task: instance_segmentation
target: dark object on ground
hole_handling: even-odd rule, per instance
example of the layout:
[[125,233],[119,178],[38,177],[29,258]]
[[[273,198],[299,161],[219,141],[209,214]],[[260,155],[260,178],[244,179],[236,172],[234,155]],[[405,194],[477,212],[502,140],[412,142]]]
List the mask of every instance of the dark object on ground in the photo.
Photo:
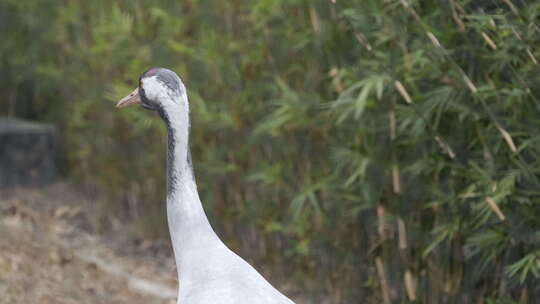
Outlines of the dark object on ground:
[[9,187],[19,185],[39,185],[48,183],[54,180],[57,175],[57,168],[55,162],[55,156],[58,152],[56,136],[56,130],[52,125],[44,124],[9,118],[0,118],[0,187]]

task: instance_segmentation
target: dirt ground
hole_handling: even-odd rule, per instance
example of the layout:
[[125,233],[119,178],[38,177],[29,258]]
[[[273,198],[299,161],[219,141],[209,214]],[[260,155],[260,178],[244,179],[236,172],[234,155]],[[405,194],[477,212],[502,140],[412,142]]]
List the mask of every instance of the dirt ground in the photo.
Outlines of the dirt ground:
[[[138,236],[128,224],[110,211],[99,198],[79,191],[66,183],[58,183],[47,186],[30,188],[0,189],[0,304],[35,304],[86,303],[91,304],[140,303],[175,304],[177,282],[175,264],[169,239],[148,240]],[[328,298],[310,296],[283,284],[277,284],[278,289],[282,290],[298,303],[331,303]],[[258,270],[265,275],[280,271],[276,268],[272,270],[263,268]]]
[[64,183],[58,183],[44,188],[0,190],[0,303],[38,303],[42,304],[65,303],[154,303],[158,304],[175,303],[176,291],[176,278],[173,258],[168,254],[155,255],[154,246],[166,247],[159,252],[168,252],[167,246],[146,242],[122,239],[127,233],[122,233],[121,229],[113,229],[111,233],[117,238],[106,238],[91,232],[96,228],[93,210],[96,206],[92,199],[85,198]]
[[[0,304],[30,304],[105,303],[109,304],[122,303],[141,303],[175,304],[177,283],[175,266],[169,239],[151,240],[143,239],[131,230],[128,225],[105,208],[98,197],[86,194],[65,183],[56,183],[49,186],[0,190]],[[305,295],[290,290],[286,286],[278,285],[279,289],[292,296],[297,303],[313,303]],[[262,269],[258,269],[263,273],[272,273]],[[316,303],[329,303],[323,300]]]

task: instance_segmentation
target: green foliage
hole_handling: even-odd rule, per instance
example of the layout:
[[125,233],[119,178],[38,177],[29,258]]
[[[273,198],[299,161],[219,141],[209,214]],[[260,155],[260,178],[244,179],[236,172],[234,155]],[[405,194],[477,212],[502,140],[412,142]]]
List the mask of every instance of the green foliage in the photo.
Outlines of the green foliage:
[[400,302],[442,303],[485,299],[489,303],[532,303],[539,297],[540,165],[540,86],[538,80],[540,2],[536,1],[448,1],[430,2],[397,0],[305,1],[139,1],[135,2],[85,1],[26,1],[0,0],[2,30],[0,91],[6,96],[4,112],[30,99],[32,111],[16,114],[59,123],[63,130],[71,177],[105,192],[135,219],[154,223],[162,211],[165,133],[159,118],[140,110],[114,111],[112,103],[130,91],[141,72],[152,66],[166,66],[180,73],[188,87],[192,111],[192,151],[202,197],[214,225],[235,249],[248,250],[256,244],[266,244],[257,258],[295,270],[296,285],[304,289],[324,290],[340,301],[362,297],[367,303]]

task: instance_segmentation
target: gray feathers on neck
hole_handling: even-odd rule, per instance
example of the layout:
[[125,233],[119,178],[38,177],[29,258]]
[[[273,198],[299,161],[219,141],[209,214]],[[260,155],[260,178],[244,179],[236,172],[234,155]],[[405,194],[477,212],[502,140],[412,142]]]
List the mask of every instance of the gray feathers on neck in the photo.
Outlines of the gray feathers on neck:
[[[193,169],[191,159],[191,153],[189,145],[189,114],[186,116],[188,120],[186,125],[176,125],[171,119],[169,112],[163,109],[159,109],[158,112],[161,117],[164,121],[166,125],[168,137],[167,152],[167,195],[170,196],[176,189],[180,180],[186,178],[193,179]],[[187,128],[187,130],[178,130],[179,127]],[[185,136],[184,140],[180,140],[182,136]],[[179,153],[184,149],[185,153]],[[180,155],[181,159],[178,158]]]

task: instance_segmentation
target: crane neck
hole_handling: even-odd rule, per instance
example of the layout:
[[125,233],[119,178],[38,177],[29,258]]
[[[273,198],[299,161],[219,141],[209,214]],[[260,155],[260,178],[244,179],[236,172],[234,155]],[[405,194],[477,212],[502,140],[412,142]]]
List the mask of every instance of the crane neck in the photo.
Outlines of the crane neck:
[[189,147],[189,130],[190,126],[189,115],[189,110],[187,105],[177,104],[179,105],[171,106],[159,110],[160,115],[166,124],[167,132],[167,201],[181,194],[180,189],[189,185],[196,190],[196,185],[194,179],[194,175],[191,162],[191,157]]
[[167,218],[179,276],[186,262],[185,255],[193,248],[200,245],[202,241],[207,240],[214,241],[217,237],[208,220],[199,197],[192,166],[189,145],[189,131],[190,125],[187,99],[184,94],[175,106],[158,111],[166,125],[168,137],[167,154]]

